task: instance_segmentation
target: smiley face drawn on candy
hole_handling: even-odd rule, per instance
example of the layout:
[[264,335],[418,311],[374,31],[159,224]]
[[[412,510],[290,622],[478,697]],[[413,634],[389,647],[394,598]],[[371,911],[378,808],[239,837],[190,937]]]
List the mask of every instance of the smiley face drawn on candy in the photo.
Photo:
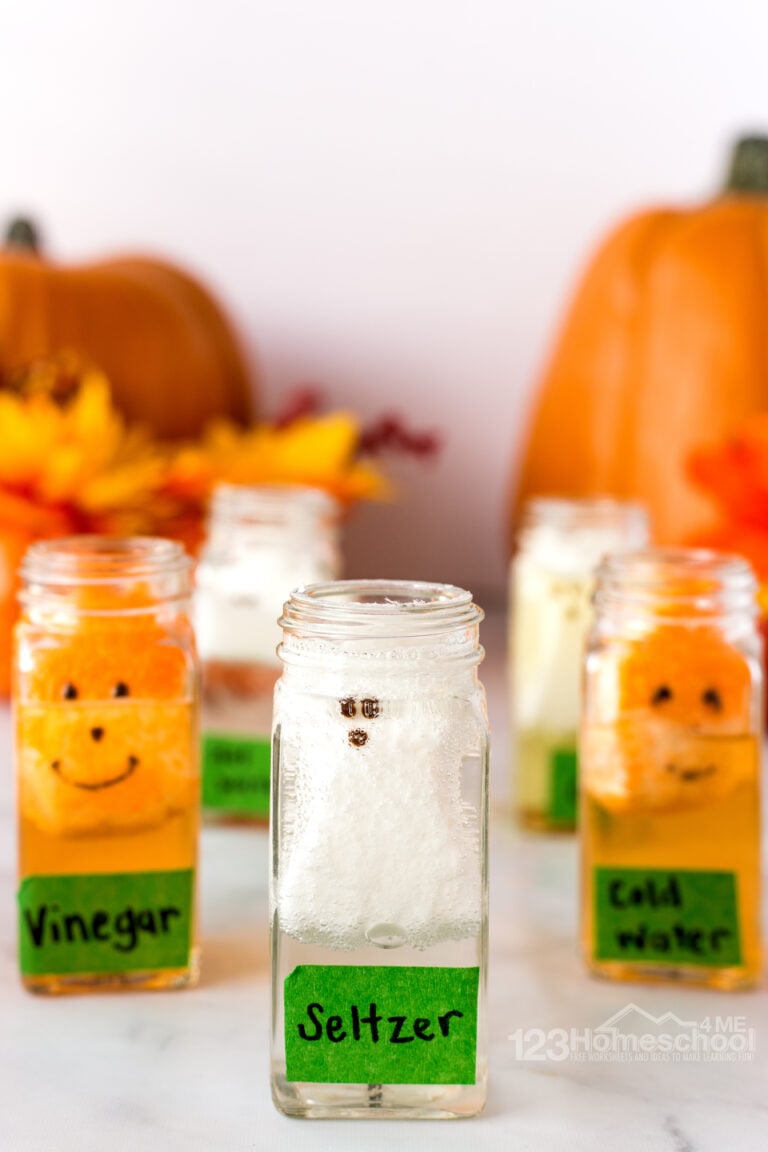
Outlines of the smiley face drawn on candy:
[[[59,775],[63,781],[71,786],[88,791],[97,791],[122,783],[139,767],[140,759],[129,752],[125,768],[114,775],[104,778],[76,779],[66,773],[59,759],[51,761],[51,769]],[[62,699],[68,701],[77,700],[80,694],[76,686],[69,680],[62,690]],[[123,681],[118,681],[111,692],[112,698],[124,698],[130,695],[129,686]],[[90,739],[99,744],[107,733],[103,726],[97,725],[90,728]]]
[[596,690],[607,686],[617,705],[613,723],[585,724],[582,745],[582,769],[585,788],[601,805],[613,811],[677,809],[714,802],[753,777],[755,769],[751,711],[751,672],[745,658],[713,628],[670,624],[626,645],[607,673],[607,681]]
[[164,641],[155,629],[138,636],[134,628],[117,634],[68,637],[66,644],[34,649],[21,676],[17,709],[19,792],[22,815],[44,831],[62,835],[83,835],[132,830],[151,826],[195,803],[198,779],[188,656],[184,646]]

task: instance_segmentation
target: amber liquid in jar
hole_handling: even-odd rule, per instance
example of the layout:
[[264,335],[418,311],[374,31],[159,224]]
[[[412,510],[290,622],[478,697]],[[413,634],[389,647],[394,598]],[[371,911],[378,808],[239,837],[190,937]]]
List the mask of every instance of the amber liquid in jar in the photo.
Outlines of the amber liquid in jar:
[[598,618],[587,657],[586,704],[581,743],[582,783],[582,944],[589,968],[597,974],[620,980],[673,980],[730,990],[758,984],[762,968],[760,918],[760,651],[755,641],[750,572],[740,560],[696,552],[652,553],[605,561],[597,594]]
[[20,951],[22,983],[32,991],[50,993],[172,988],[195,982],[199,970],[195,930],[195,877],[198,851],[199,785],[195,650],[192,630],[186,612],[188,562],[180,548],[165,541],[76,538],[35,546],[25,561],[24,613],[17,630],[14,704],[19,807]]

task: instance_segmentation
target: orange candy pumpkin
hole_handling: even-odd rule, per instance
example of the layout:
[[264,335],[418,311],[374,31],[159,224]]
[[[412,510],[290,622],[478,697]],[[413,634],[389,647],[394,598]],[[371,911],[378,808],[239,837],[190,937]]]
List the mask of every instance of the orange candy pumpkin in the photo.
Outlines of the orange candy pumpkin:
[[97,365],[109,378],[117,406],[130,418],[150,426],[162,438],[194,438],[213,417],[227,416],[244,423],[252,416],[251,383],[236,336],[219,305],[197,280],[173,265],[145,256],[128,256],[72,267],[54,265],[36,254],[34,229],[20,221],[11,228],[11,245],[0,252],[0,378],[7,379],[34,360],[70,348]]
[[694,536],[711,515],[713,507],[687,476],[686,463],[692,447],[728,436],[747,413],[768,409],[765,337],[768,302],[768,139],[750,139],[739,142],[725,193],[704,204],[651,209],[629,219],[608,238],[586,271],[538,389],[519,483],[515,483],[511,517],[514,522],[522,502],[533,495],[552,494],[577,497],[603,495],[641,500],[649,507],[655,540],[662,544],[682,542]]
[[130,624],[122,629],[89,628],[54,647],[35,647],[25,671],[22,660],[18,713],[19,802],[22,816],[37,828],[49,834],[78,836],[130,831],[154,826],[170,815],[195,807],[199,788],[194,710],[190,697],[190,667],[184,647],[164,640],[156,629]]
[[751,713],[751,676],[747,661],[712,628],[690,629],[672,622],[627,645],[601,686],[604,704],[615,710],[615,723],[585,725],[582,743],[582,772],[585,790],[603,807],[615,813],[646,810],[653,811],[699,806],[729,794],[733,788],[754,778],[755,754]]

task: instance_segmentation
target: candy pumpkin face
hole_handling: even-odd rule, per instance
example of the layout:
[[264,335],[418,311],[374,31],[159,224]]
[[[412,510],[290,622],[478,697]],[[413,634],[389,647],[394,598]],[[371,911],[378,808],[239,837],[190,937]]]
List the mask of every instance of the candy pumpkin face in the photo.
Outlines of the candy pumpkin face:
[[757,751],[751,731],[751,673],[745,658],[723,640],[715,630],[670,624],[625,647],[604,690],[615,698],[617,718],[613,724],[585,724],[582,749],[583,778],[586,791],[603,806],[615,812],[648,809],[655,810],[697,806],[721,799],[740,784],[754,778]]
[[194,714],[190,698],[189,663],[184,649],[155,630],[131,627],[120,631],[95,629],[55,647],[22,648],[18,718],[19,793],[22,815],[43,831],[63,835],[82,835],[134,830],[151,826],[197,802],[198,778]]

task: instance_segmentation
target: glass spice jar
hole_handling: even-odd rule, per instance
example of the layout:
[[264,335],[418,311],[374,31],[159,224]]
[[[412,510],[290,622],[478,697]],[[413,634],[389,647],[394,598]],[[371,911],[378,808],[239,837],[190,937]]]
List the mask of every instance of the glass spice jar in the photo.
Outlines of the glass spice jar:
[[510,574],[510,618],[511,706],[515,804],[520,822],[529,829],[572,830],[577,822],[578,733],[581,697],[581,670],[585,638],[592,618],[591,600],[596,567],[605,554],[644,546],[648,538],[647,515],[640,505],[605,499],[572,500],[540,498],[526,504]]
[[276,653],[280,637],[278,618],[287,595],[297,586],[337,578],[340,568],[338,503],[324,491],[296,486],[238,486],[221,484],[213,493],[207,538],[196,573],[195,618],[198,647],[202,664],[202,749],[203,805],[206,816],[266,823],[268,819],[273,692],[281,668]]
[[757,631],[756,583],[748,564],[738,557],[696,550],[659,550],[608,557],[598,570],[596,616],[587,651],[585,701],[581,740],[582,812],[582,937],[587,964],[595,973],[617,979],[674,980],[724,989],[744,988],[759,982],[761,970],[760,909],[760,805],[762,690],[761,644]]
[[477,642],[482,613],[468,592],[446,585],[388,581],[348,581],[308,587],[292,593],[283,613],[282,674],[275,693],[271,906],[273,992],[272,1087],[275,1105],[288,1115],[307,1117],[446,1118],[474,1115],[482,1109],[486,1096],[487,812],[488,735],[484,692],[476,671],[484,653]]
[[52,993],[177,987],[196,980],[195,901],[199,814],[196,653],[189,615],[190,561],[179,544],[152,538],[111,539],[86,535],[42,542],[28,549],[21,568],[21,616],[15,636],[14,700],[19,824],[19,953],[22,981],[32,991]]

